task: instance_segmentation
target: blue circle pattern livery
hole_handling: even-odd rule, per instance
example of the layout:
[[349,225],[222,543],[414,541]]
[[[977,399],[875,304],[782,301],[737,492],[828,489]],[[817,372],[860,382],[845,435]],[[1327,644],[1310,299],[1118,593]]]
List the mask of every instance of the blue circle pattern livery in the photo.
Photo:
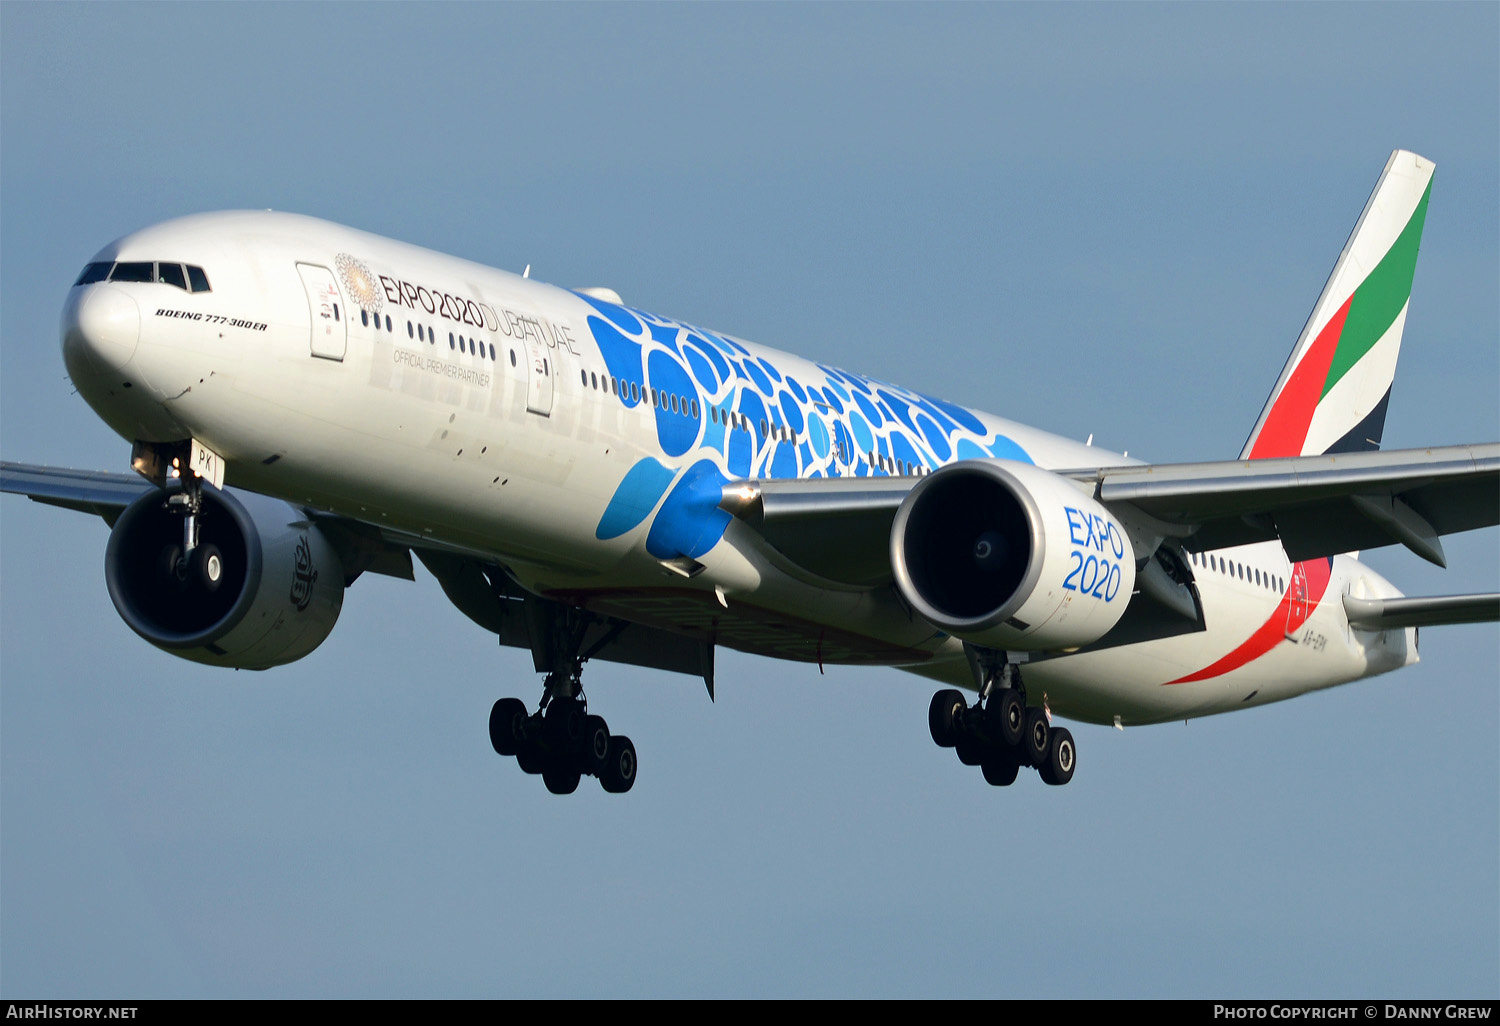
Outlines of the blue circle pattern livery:
[[[605,541],[635,530],[661,504],[647,536],[646,549],[655,558],[700,557],[719,542],[732,517],[719,508],[724,485],[739,479],[839,476],[885,476],[889,473],[870,454],[931,469],[955,459],[998,457],[1032,464],[1032,458],[1012,438],[991,431],[969,410],[945,401],[817,363],[821,382],[799,382],[733,339],[633,308],[629,309],[575,292],[598,313],[586,319],[609,373],[637,391],[621,390],[620,400],[629,408],[639,405],[650,390],[687,398],[690,406],[675,413],[666,402],[655,406],[655,427],[664,461],[648,456],[638,461],[621,480],[596,529],[596,537]],[[726,425],[730,413],[741,415],[749,430]],[[796,441],[784,441],[778,431],[786,426]]]

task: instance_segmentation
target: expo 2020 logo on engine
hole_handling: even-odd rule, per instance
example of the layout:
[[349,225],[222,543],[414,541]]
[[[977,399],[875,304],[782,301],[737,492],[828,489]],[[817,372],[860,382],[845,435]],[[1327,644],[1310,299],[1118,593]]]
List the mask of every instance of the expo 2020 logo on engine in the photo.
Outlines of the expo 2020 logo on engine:
[[375,277],[366,265],[359,260],[345,253],[340,253],[336,259],[336,266],[340,277],[348,293],[361,308],[373,314],[381,309],[384,301]]

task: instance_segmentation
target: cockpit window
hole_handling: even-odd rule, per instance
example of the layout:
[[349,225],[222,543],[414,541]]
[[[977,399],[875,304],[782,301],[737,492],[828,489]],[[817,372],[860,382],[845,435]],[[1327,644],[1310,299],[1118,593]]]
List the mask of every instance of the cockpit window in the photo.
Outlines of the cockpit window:
[[109,262],[98,262],[88,264],[75,282],[75,286],[91,284],[105,280],[108,276],[113,265]]
[[116,264],[110,276],[110,281],[123,282],[153,282],[155,278],[153,262],[121,262]]
[[169,284],[193,293],[210,291],[210,286],[205,273],[201,267],[176,263],[124,262],[113,264],[106,262],[89,263],[75,282],[74,287],[104,281],[158,283]]
[[157,280],[162,283],[173,285],[186,291],[188,287],[182,265],[175,263],[157,263]]

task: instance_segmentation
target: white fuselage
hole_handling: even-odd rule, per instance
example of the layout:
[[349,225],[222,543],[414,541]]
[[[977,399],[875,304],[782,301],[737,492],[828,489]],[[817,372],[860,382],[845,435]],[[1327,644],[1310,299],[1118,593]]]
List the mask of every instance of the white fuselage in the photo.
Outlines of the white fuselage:
[[[747,525],[713,511],[721,482],[745,478],[919,474],[962,458],[998,456],[1061,470],[1131,463],[1125,457],[739,340],[431,251],[306,217],[264,211],[186,217],[137,232],[103,249],[95,261],[174,261],[203,267],[211,288],[195,292],[162,282],[101,282],[73,288],[63,313],[64,354],[74,383],[97,412],[127,440],[199,439],[227,460],[228,483],[494,559],[531,590],[671,630],[710,632],[718,643],[775,656],[898,665],[953,684],[973,685],[960,643],[913,616],[889,587],[859,588],[816,579],[788,564]],[[1339,599],[1345,592],[1385,598],[1399,593],[1370,569],[1346,556],[1294,568],[1276,543],[1221,550],[1192,560],[1206,629],[1177,637],[1039,661],[1025,673],[1060,715],[1094,722],[1145,723],[1229,711],[1380,673],[1416,660],[1414,631],[1353,631]],[[686,577],[670,558],[680,551],[702,566]]]

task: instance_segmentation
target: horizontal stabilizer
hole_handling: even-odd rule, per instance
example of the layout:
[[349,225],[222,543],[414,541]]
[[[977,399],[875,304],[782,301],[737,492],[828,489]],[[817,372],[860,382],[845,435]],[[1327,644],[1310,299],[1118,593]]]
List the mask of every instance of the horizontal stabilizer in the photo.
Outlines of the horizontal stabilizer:
[[1352,627],[1371,630],[1381,630],[1411,627],[1476,623],[1500,621],[1500,593],[1420,597],[1385,598],[1362,598],[1346,595],[1342,601]]

